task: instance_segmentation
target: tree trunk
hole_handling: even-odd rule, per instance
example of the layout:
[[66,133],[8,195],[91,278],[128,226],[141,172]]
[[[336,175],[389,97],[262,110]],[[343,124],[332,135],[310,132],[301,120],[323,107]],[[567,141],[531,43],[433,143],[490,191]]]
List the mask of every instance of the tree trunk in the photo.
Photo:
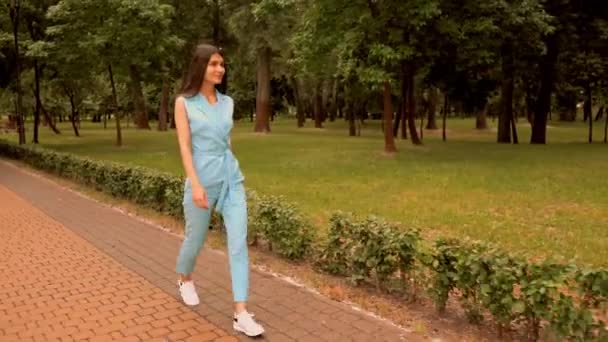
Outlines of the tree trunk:
[[143,90],[141,84],[141,78],[139,70],[137,66],[132,63],[129,68],[129,72],[132,84],[132,94],[136,112],[134,118],[134,122],[137,129],[150,129]]
[[51,129],[52,129],[54,133],[59,134],[60,134],[60,132],[57,128],[55,124],[55,121],[48,112],[43,105],[41,101],[40,104],[40,108],[45,118],[45,120],[48,124]]
[[438,129],[436,121],[436,112],[439,96],[437,88],[431,87],[429,90],[429,104],[427,122],[426,129],[431,130],[436,130]]
[[332,82],[332,89],[331,98],[329,106],[329,120],[330,122],[334,122],[336,118],[337,114],[338,100],[338,79],[333,79]]
[[33,143],[38,144],[39,142],[38,136],[39,132],[40,120],[41,107],[40,90],[40,70],[37,59],[34,59],[34,63],[35,85],[35,97],[36,101],[35,106],[34,120],[34,124]]
[[384,123],[385,153],[391,154],[397,152],[395,144],[392,126],[393,116],[393,109],[391,87],[389,81],[385,81],[384,84],[383,101],[384,119]]
[[398,136],[398,134],[402,116],[403,114],[403,101],[400,101],[399,105],[399,109],[395,118],[393,128],[393,135],[396,139]]
[[419,116],[421,120],[420,123],[420,140],[423,141],[424,133],[424,114],[423,114]]
[[355,118],[355,108],[353,105],[349,105],[348,107],[347,105],[347,114],[349,126],[349,136],[357,136],[357,132]]
[[559,52],[558,41],[558,37],[556,33],[553,33],[548,36],[546,41],[547,49],[546,55],[543,58],[543,62],[541,65],[541,84],[535,110],[532,128],[531,143],[534,144],[546,144],[546,132],[547,116],[550,110],[551,99],[555,78],[556,66]]
[[15,114],[17,118],[17,123],[19,143],[20,145],[26,143],[25,128],[25,123],[23,110],[22,97],[20,73],[20,65],[21,59],[19,53],[19,46],[18,35],[20,11],[19,3],[11,1],[10,8],[10,16],[13,28],[13,33],[15,53],[15,66],[16,76],[15,83],[16,97],[15,108],[16,106]]
[[404,140],[408,139],[408,135],[407,130],[408,129],[407,124],[408,119],[407,116],[408,111],[407,104],[408,106],[407,95],[407,82],[402,91],[402,94],[406,94],[401,96],[404,98],[402,99],[401,112],[401,139]]
[[117,132],[116,141],[116,146],[122,146],[122,137],[120,119],[120,113],[118,110],[118,105],[117,94],[114,80],[112,67],[111,64],[108,64],[108,68],[109,76],[111,84],[112,92],[112,105],[116,123],[116,134]]
[[[519,143],[518,136],[517,132],[515,119],[511,115],[511,121],[510,119],[511,125],[512,134],[513,138],[513,142],[514,144],[518,144]],[[512,114],[513,116],[513,113]]]
[[401,137],[403,140],[407,139],[407,130],[408,116],[409,118],[408,111],[409,111],[408,106],[409,100],[408,102],[409,87],[408,89],[409,84],[408,83],[406,67],[402,65],[401,78],[401,94],[402,98],[401,105],[402,109],[401,110]]
[[[8,122],[6,128],[12,130],[17,130],[18,128],[18,122],[17,124],[18,119],[16,115],[12,114],[13,115],[9,114],[8,117]],[[14,100],[13,103],[15,107],[15,112],[17,112],[16,108],[17,104],[15,103],[17,103],[16,99],[12,99]]]
[[18,94],[17,93],[17,97],[14,102],[15,106],[15,110],[16,116],[15,114],[16,125],[18,133],[19,144],[25,144],[25,133],[24,120],[23,115],[20,108],[22,108],[21,101],[21,100]]
[[403,61],[402,66],[402,76],[403,82],[402,91],[406,91],[402,94],[407,104],[405,112],[406,112],[407,122],[412,143],[415,145],[421,145],[422,143],[418,135],[415,119],[416,106],[414,94],[415,94],[415,84],[414,80],[416,71],[414,66]]
[[169,83],[167,78],[163,79],[162,89],[160,107],[158,125],[158,131],[167,131],[167,120],[169,101]]
[[446,128],[447,116],[449,109],[449,98],[447,92],[444,96],[444,107],[442,113],[443,114],[442,121],[442,140],[445,142],[447,138],[446,135]]
[[314,115],[313,114],[314,110],[314,106],[312,101],[311,98],[306,98],[303,102],[304,111],[305,115],[304,114],[305,119],[314,119]]
[[608,143],[608,115],[606,115],[604,131],[604,143]]
[[269,122],[270,112],[270,81],[271,51],[269,47],[259,48],[257,55],[257,83],[256,106],[256,116],[254,130],[255,132],[266,133],[270,133],[270,126]]
[[479,109],[478,107],[476,118],[476,129],[481,130],[486,129],[488,128],[487,123],[487,114],[489,105],[487,99]]
[[352,95],[351,90],[347,83],[345,86],[345,100],[344,98],[345,104],[345,114],[348,121],[349,131],[349,136],[357,136],[355,120],[355,115],[356,105]]
[[78,112],[73,109],[72,108],[72,113],[70,117],[70,119],[75,135],[75,136],[79,137],[80,136],[79,134],[77,122],[77,118]]
[[326,81],[319,81],[319,85],[321,97],[320,102],[320,108],[321,118],[320,118],[322,125],[327,120],[328,116],[328,105],[330,101],[331,83],[332,82]]
[[[43,115],[41,118],[41,125],[45,127],[47,127],[49,123],[46,117]],[[43,113],[41,108],[41,114]]]
[[529,124],[531,125],[533,124],[533,120],[534,114],[533,116],[534,108],[534,100],[532,96],[532,90],[531,88],[527,83],[525,87],[526,88],[525,99],[526,107],[525,105],[526,111],[526,117]]
[[591,143],[593,142],[593,128],[592,105],[592,93],[591,86],[590,82],[588,82],[585,87],[585,93],[586,97],[585,101],[584,106],[585,117],[589,119],[589,125],[588,142]]
[[[34,66],[35,86],[34,90],[35,104],[34,121],[33,134],[33,138],[32,142],[35,144],[39,144],[39,133],[41,108],[40,89],[41,67],[39,66],[38,59],[34,57]],[[28,31],[32,40],[33,41],[37,41],[42,40],[43,34],[40,29],[40,25],[35,25],[33,16],[26,16],[25,19],[27,26]]]
[[356,118],[356,122],[357,136],[361,136],[361,131],[362,127],[364,124],[364,118],[366,117],[367,113],[367,101],[363,100],[365,101],[362,101],[358,102],[358,106],[356,112],[355,111]]
[[497,139],[497,143],[511,143],[511,123],[513,116],[513,105],[514,75],[514,65],[513,48],[511,42],[504,42],[501,48],[502,58],[502,73],[501,110],[499,116]]
[[323,128],[322,121],[323,123],[323,116],[322,112],[323,110],[322,106],[323,108],[322,102],[323,104],[322,95],[322,90],[323,82],[319,80],[319,84],[315,87],[314,94],[314,114],[315,128]]
[[176,127],[175,116],[173,111],[171,111],[169,112],[170,120],[170,127],[171,129],[175,129]]
[[297,125],[300,128],[304,126],[305,120],[305,112],[302,98],[301,97],[301,87],[298,81],[293,77],[291,77],[291,82],[294,93],[296,109]]
[[[213,0],[213,30],[212,34],[213,40],[213,45],[219,48],[221,48],[224,42],[222,35],[221,7],[219,0]],[[226,69],[222,82],[217,88],[221,93],[226,93],[228,88],[229,71],[230,70]],[[177,3],[178,1],[174,1]]]
[[216,47],[220,47],[221,43],[220,36],[221,33],[220,10],[219,0],[213,0],[214,7],[213,8],[213,43]]
[[593,119],[592,114],[592,101],[591,86],[589,82],[586,83],[584,87],[585,94],[585,98],[583,106],[583,122],[587,122],[588,119],[592,120]]
[[68,97],[70,101],[71,111],[70,119],[75,135],[75,136],[79,137],[79,133],[77,125],[77,120],[78,112],[74,98],[75,98],[75,94],[69,89],[66,86],[65,90]]
[[595,117],[595,121],[599,122],[603,117],[604,113],[604,106],[601,106],[597,113]]

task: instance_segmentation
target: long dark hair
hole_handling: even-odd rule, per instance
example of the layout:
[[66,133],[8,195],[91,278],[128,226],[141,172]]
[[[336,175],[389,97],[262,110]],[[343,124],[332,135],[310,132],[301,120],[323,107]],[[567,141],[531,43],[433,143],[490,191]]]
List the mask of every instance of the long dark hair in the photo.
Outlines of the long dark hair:
[[[206,70],[211,56],[216,53],[224,57],[222,49],[209,44],[201,44],[196,46],[194,50],[192,59],[187,72],[183,78],[180,93],[181,96],[191,97],[195,95],[199,92],[204,80]],[[221,83],[215,87],[224,94],[226,87],[226,73],[225,73]]]

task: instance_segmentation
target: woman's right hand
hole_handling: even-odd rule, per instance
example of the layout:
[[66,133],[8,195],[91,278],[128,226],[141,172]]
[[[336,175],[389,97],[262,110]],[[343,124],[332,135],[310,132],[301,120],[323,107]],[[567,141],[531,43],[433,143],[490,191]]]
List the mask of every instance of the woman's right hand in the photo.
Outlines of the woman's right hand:
[[197,207],[205,209],[209,209],[209,207],[207,195],[205,190],[202,186],[198,185],[193,185],[192,188],[192,198],[193,202]]

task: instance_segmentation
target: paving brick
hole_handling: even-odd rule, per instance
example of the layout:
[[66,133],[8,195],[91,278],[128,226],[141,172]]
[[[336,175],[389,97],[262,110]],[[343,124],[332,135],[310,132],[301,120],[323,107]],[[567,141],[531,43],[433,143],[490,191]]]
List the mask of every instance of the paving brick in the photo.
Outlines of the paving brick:
[[152,321],[151,324],[154,328],[160,328],[165,327],[169,325],[173,324],[170,320],[166,319],[162,319],[158,320],[159,319]]
[[199,323],[194,320],[189,320],[185,321],[181,321],[181,322],[170,325],[167,327],[172,331],[181,331],[199,325]]
[[[232,336],[222,336],[224,337],[219,337],[219,338],[214,341],[216,342],[237,342],[239,341],[236,337]],[[272,340],[275,341],[275,339]]]
[[196,342],[201,341],[199,342],[208,341],[214,341],[218,339],[218,336],[212,332],[205,332],[207,333],[196,334],[198,335],[193,335],[186,339],[187,342]]
[[152,337],[157,337],[169,335],[171,332],[171,331],[165,328],[156,328],[151,330],[147,333]]
[[190,337],[188,336],[190,335],[183,331],[177,331],[168,335],[167,338],[171,341],[176,341]]

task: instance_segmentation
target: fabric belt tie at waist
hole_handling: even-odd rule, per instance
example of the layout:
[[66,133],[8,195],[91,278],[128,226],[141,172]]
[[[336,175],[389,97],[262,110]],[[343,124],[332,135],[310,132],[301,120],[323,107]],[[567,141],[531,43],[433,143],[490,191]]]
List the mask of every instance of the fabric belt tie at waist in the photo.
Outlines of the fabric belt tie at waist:
[[227,196],[231,179],[231,167],[233,164],[234,158],[230,149],[226,149],[226,151],[222,154],[217,154],[224,157],[222,164],[223,176],[223,180],[219,196],[215,207],[215,211],[221,213],[225,203]]
[[215,207],[215,211],[221,213],[225,203],[230,186],[231,178],[236,175],[231,175],[232,166],[234,165],[235,159],[230,149],[227,149],[223,152],[207,151],[195,152],[195,154],[202,156],[211,156],[222,157],[222,164],[221,168],[223,173],[222,180],[222,184],[219,196]]

